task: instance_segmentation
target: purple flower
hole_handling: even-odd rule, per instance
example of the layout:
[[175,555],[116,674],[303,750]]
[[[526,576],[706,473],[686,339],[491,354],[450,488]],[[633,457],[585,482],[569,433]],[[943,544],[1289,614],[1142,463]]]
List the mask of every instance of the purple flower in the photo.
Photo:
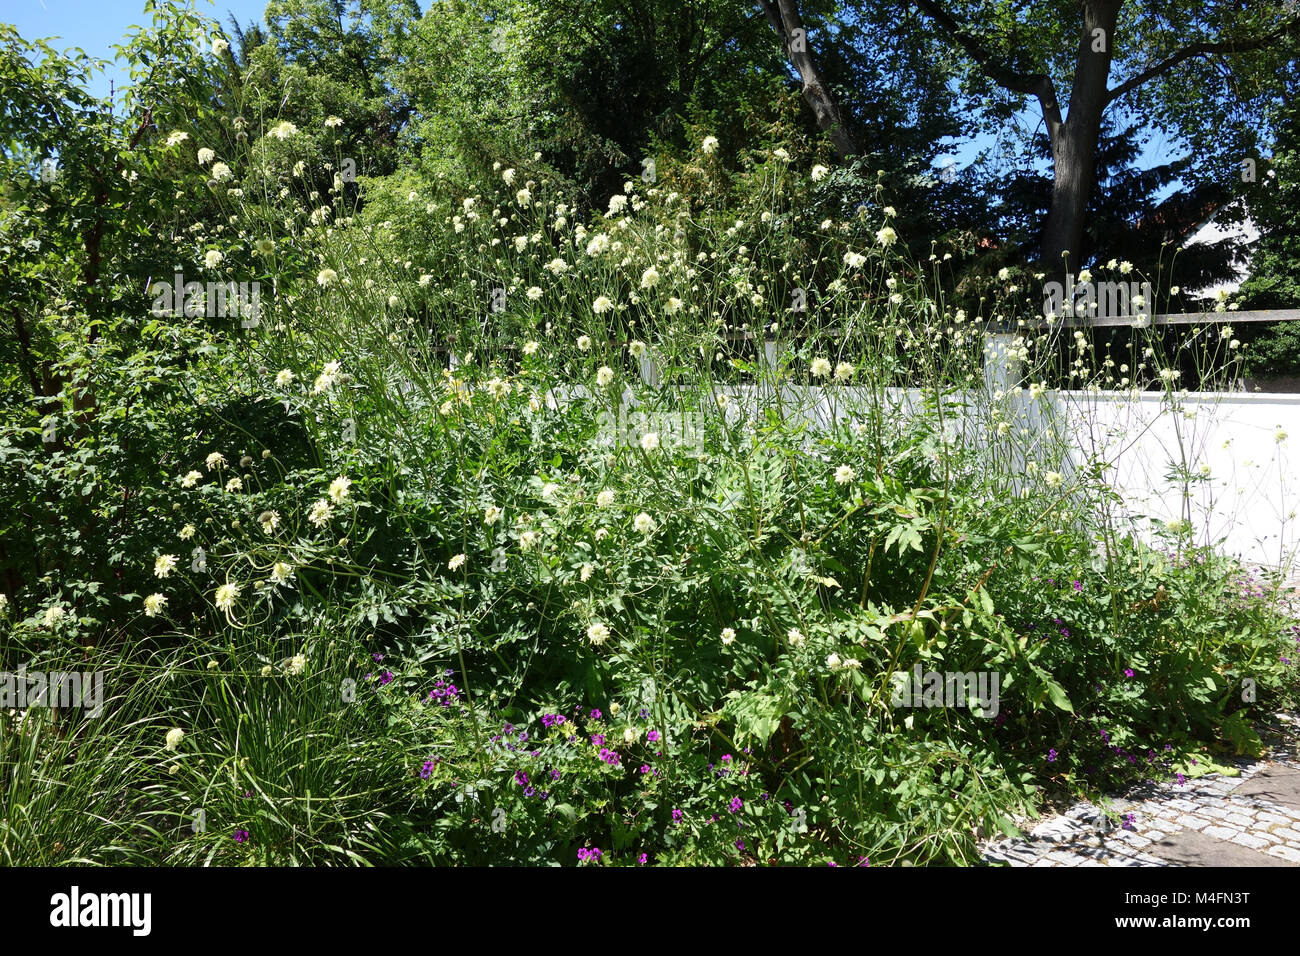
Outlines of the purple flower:
[[1055,762],[1058,755],[1057,751],[1054,748],[1049,750],[1047,757],[1047,762]]
[[604,745],[606,741],[604,735],[596,734],[597,735],[592,735],[590,739],[592,744],[599,747]]
[[384,670],[380,675],[380,681],[381,685],[385,685],[393,681],[394,677],[391,671]]
[[1128,678],[1134,678],[1134,671],[1130,668],[1126,668],[1124,671],[1124,675]]
[[1081,592],[1083,588],[1082,582],[1078,580],[1073,580],[1072,585],[1073,589],[1077,592]]
[[649,773],[651,769],[648,764],[644,764],[639,768],[639,772],[643,774]]
[[236,829],[233,834],[233,838],[235,842],[240,843],[246,842],[249,837],[248,831],[244,829]]
[[1186,781],[1186,776],[1179,771],[1176,775],[1177,782],[1177,786],[1181,787],[1185,785]]
[[729,808],[730,812],[734,814],[742,809],[743,803],[739,797],[733,797],[730,803]]
[[599,720],[602,716],[602,712],[598,709],[594,709],[590,711],[590,719],[595,720]]
[[521,786],[526,786],[529,782],[528,775],[522,771],[517,771],[514,776],[514,779],[517,784]]
[[1124,816],[1123,829],[1133,831],[1136,829],[1135,824],[1135,814],[1129,813]]
[[647,734],[647,742],[652,743],[659,741],[660,735],[657,730],[650,730]]
[[682,819],[684,815],[682,810],[674,808],[672,812],[672,818],[674,822],[678,822]]
[[643,865],[647,862],[647,854],[643,852],[638,856],[637,860],[638,864]]
[[382,653],[373,653],[372,658],[376,663],[380,663],[384,659]]
[[729,754],[724,754],[721,758],[722,762],[730,762],[733,757]]
[[577,854],[579,862],[594,862],[598,860],[603,856],[603,852],[597,847],[589,848],[585,847],[578,850]]
[[428,779],[431,775],[435,767],[433,760],[427,760],[424,764],[420,774],[422,779]]
[[739,851],[744,852],[745,850],[745,846],[744,841],[739,839],[735,841],[735,846]]

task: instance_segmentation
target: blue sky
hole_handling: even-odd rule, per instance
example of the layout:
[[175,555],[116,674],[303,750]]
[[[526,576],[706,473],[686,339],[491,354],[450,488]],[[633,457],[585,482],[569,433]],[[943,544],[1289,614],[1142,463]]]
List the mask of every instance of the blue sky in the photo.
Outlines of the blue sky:
[[[152,19],[144,14],[144,0],[5,0],[0,7],[0,21],[14,24],[24,39],[60,37],[50,44],[59,49],[78,46],[90,56],[111,60],[115,57],[111,46],[121,43],[135,25],[146,25]],[[228,26],[228,16],[233,13],[241,23],[261,19],[267,0],[196,0],[196,9],[205,16],[219,20],[223,26]],[[125,71],[110,68],[92,87],[92,93],[107,95],[111,78],[119,89],[128,80]]]

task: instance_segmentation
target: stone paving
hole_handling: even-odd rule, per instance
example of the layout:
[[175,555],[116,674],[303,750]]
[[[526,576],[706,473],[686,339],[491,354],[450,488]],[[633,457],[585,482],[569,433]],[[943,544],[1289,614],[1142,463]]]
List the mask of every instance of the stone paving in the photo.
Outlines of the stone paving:
[[1181,787],[1175,781],[1143,784],[1105,802],[1125,820],[1119,823],[1090,802],[1080,802],[1062,814],[1041,820],[1026,833],[1026,839],[1003,838],[983,846],[983,860],[994,865],[1050,867],[1055,866],[1300,866],[1300,719],[1279,713],[1274,724],[1259,729],[1267,750],[1259,759],[1242,758],[1231,763],[1241,771],[1235,778],[1216,774],[1187,779]]

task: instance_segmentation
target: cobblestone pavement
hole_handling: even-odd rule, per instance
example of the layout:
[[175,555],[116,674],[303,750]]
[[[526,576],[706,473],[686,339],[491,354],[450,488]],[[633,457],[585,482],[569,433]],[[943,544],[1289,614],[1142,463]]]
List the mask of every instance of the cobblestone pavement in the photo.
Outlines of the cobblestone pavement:
[[984,845],[983,857],[989,864],[1019,866],[1300,866],[1300,719],[1279,713],[1271,726],[1259,728],[1267,750],[1260,759],[1242,758],[1234,762],[1241,776],[1208,775],[1178,783],[1146,783],[1105,802],[1127,820],[1119,824],[1090,802],[1080,802],[1062,814],[1044,819],[1026,833],[1027,839],[1001,839]]

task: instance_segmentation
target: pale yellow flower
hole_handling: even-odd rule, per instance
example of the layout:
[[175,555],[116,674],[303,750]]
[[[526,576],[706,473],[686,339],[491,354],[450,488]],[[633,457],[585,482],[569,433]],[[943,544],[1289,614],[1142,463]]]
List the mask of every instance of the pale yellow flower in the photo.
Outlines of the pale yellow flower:
[[240,594],[241,589],[239,585],[231,583],[226,583],[219,587],[214,594],[214,603],[218,609],[229,612],[233,607]]
[[324,499],[320,499],[313,504],[308,515],[308,522],[317,527],[323,527],[328,521],[332,513],[332,508],[329,502]]
[[298,132],[297,126],[286,120],[278,123],[267,132],[266,136],[282,140],[286,140]]
[[332,481],[327,492],[334,503],[339,504],[346,500],[349,496],[352,483],[350,479],[340,476]]

